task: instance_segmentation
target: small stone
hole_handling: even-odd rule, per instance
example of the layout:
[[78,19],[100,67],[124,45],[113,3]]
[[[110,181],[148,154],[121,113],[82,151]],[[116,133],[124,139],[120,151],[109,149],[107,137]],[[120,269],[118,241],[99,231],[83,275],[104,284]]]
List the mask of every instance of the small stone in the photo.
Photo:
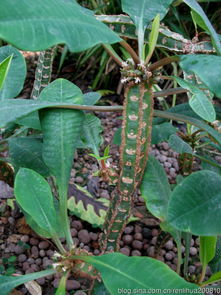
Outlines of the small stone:
[[73,228],[77,229],[78,231],[82,229],[83,227],[82,223],[80,221],[76,220],[74,220],[71,224]]
[[196,267],[194,265],[190,265],[188,268],[188,270],[190,274],[194,274],[196,270]]
[[132,247],[135,249],[140,250],[143,248],[143,243],[142,242],[138,240],[134,240],[132,243]]
[[31,264],[33,265],[30,265],[30,268],[35,272],[36,272],[40,270],[39,266],[35,264]]
[[78,175],[75,179],[75,182],[81,184],[85,181],[84,180],[83,177],[79,176]]
[[72,228],[71,231],[71,235],[72,237],[76,237],[78,232],[77,231],[75,228]]
[[53,280],[55,281],[52,282],[52,284],[56,289],[58,286],[60,281],[61,280],[57,278]]
[[89,252],[90,251],[90,247],[86,245],[82,248],[85,250]]
[[49,266],[52,265],[53,261],[52,263],[52,260],[51,260],[46,257],[44,257],[43,260],[43,264],[42,264],[44,269],[45,269]]
[[138,250],[134,250],[131,252],[131,256],[141,256],[142,255],[140,251]]
[[24,235],[21,237],[21,241],[25,243],[29,242],[29,236],[28,235]]
[[127,245],[132,243],[133,239],[134,238],[130,235],[124,235],[122,239],[125,244]]
[[165,259],[169,261],[173,259],[173,255],[171,254],[171,250],[169,253],[168,251],[165,255]]
[[30,240],[30,244],[33,246],[35,246],[39,244],[39,240],[35,239],[36,238],[31,238]]
[[25,273],[25,274],[29,274],[34,272],[34,270],[30,268],[26,270]]
[[128,247],[122,247],[124,248],[120,248],[120,252],[125,255],[128,256],[130,255],[130,248]]
[[75,295],[88,295],[83,291],[78,291],[73,294]]
[[131,234],[133,232],[134,228],[133,226],[129,226],[125,227],[124,233],[127,234]]
[[39,251],[37,246],[32,246],[31,251],[32,255],[34,258],[38,258],[39,254]]
[[18,257],[18,262],[22,263],[26,261],[27,260],[27,256],[23,254],[20,254]]
[[66,285],[66,289],[69,290],[75,290],[80,288],[81,286],[79,282],[75,280],[67,280]]
[[164,167],[169,168],[173,167],[172,166],[172,164],[168,162],[165,162],[164,165]]
[[14,252],[17,254],[22,254],[24,252],[24,248],[18,245],[16,245],[14,249]]
[[165,155],[160,155],[159,157],[159,161],[162,163],[166,162],[167,158]]
[[159,231],[156,229],[152,229],[152,233],[151,231],[153,237],[155,237],[159,235]]
[[134,235],[134,239],[137,240],[143,241],[141,240],[143,240],[143,236],[142,233],[138,232],[140,233],[135,233]]
[[22,265],[23,270],[25,271],[29,269],[29,263],[28,262],[24,262]]
[[150,257],[154,257],[155,255],[155,247],[154,246],[150,246],[147,250],[147,255]]
[[43,257],[46,255],[45,250],[40,250],[39,253],[40,256]]
[[197,248],[193,247],[190,247],[190,255],[194,256],[195,255],[197,254]]
[[73,237],[73,242],[75,246],[78,246],[80,242],[79,243],[79,239],[75,237],[74,239]]
[[164,246],[164,248],[168,250],[172,250],[174,246],[173,242],[174,241],[170,240],[166,242]]
[[97,249],[94,250],[94,255],[99,255],[100,253],[101,252]]
[[156,245],[157,241],[157,237],[155,236],[151,239],[150,243],[153,245]]
[[45,278],[43,277],[36,280],[36,282],[40,285],[44,285],[45,283]]
[[80,241],[81,242],[85,244],[88,244],[89,243],[91,239],[88,231],[83,229],[84,230],[80,230],[78,233],[78,238]]
[[15,219],[14,218],[10,216],[8,219],[8,222],[13,225],[15,221]]
[[138,225],[135,225],[135,231],[134,229],[135,233],[142,233],[142,227]]
[[96,241],[98,240],[98,234],[96,233],[91,232],[89,233],[91,240]]
[[47,250],[46,254],[48,255],[46,256],[52,257],[54,255],[54,251],[50,250]]
[[41,249],[45,249],[44,250],[48,248],[49,247],[49,243],[47,241],[43,241],[41,242],[40,242],[38,246],[40,250]]
[[35,262],[37,265],[41,265],[42,263],[42,259],[41,258],[37,258],[35,261]]
[[200,246],[200,238],[196,238],[195,243],[197,246]]
[[146,227],[145,226],[142,230],[143,237],[146,239],[148,239],[152,238],[152,231],[148,228]]
[[110,199],[110,196],[108,191],[106,190],[105,190],[101,192],[100,195],[101,198]]

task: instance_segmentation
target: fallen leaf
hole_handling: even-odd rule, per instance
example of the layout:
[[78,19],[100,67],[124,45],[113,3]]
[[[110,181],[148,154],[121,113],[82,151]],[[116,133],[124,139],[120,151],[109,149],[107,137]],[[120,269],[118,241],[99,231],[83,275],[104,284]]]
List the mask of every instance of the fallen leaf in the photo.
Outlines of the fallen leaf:
[[28,235],[34,232],[32,230],[30,227],[26,222],[24,217],[23,217],[19,219],[18,219],[16,223],[16,227],[18,232],[21,234],[26,234]]
[[31,282],[28,282],[24,284],[27,289],[30,293],[32,295],[42,295],[42,291],[41,287],[38,283],[34,281],[29,281]]

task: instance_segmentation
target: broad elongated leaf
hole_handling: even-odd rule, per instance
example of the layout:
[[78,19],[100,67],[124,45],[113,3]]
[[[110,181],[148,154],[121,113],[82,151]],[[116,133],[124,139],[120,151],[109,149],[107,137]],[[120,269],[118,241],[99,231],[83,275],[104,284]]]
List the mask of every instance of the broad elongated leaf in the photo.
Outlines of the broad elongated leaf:
[[201,117],[205,120],[211,122],[215,121],[216,117],[215,109],[214,108],[212,102],[202,90],[201,90],[196,86],[187,81],[181,79],[175,76],[175,80],[179,83],[179,85],[186,89],[190,91],[192,95],[189,101],[189,104],[194,111]]
[[[55,177],[59,187],[66,191],[70,175],[74,153],[74,146],[79,136],[83,118],[83,112],[75,110],[73,111],[70,110],[54,109],[52,110],[46,110],[41,112],[41,121],[43,136],[43,158],[50,171],[51,174]],[[80,89],[72,83],[63,79],[58,79],[53,82],[41,92],[39,99],[42,101],[46,100],[49,101],[53,101],[63,103],[65,102],[70,103],[81,103],[83,96]]]
[[217,174],[211,171],[205,170],[193,173],[182,182],[178,184],[172,193],[170,198],[168,210],[168,221],[176,228],[181,231],[189,232],[195,235],[206,236],[213,236],[221,234],[221,226],[219,221],[221,217],[221,212],[220,208],[221,200],[221,177]]
[[[27,71],[26,69],[26,65],[25,60],[22,54],[15,48],[11,46],[4,46],[0,48],[0,62],[1,62],[6,58],[9,56],[12,56],[11,64],[6,78],[2,89],[0,89],[0,101],[5,99],[12,98],[16,97],[20,92],[22,90]],[[0,36],[1,34],[1,29],[0,30]],[[1,24],[0,23],[0,28],[1,28]]]
[[215,256],[216,248],[217,237],[215,236],[201,236],[200,239],[200,260],[203,267],[207,265],[214,257]]
[[9,295],[10,291],[11,291],[16,287],[27,282],[47,276],[52,275],[56,273],[56,271],[52,269],[42,271],[33,273],[20,276],[0,276],[0,283],[1,295]]
[[25,126],[29,128],[38,129],[36,130],[41,130],[41,128],[38,112],[34,112],[29,114],[28,115],[23,117],[20,119],[16,120],[16,122],[14,123]]
[[47,166],[45,164],[42,158],[42,140],[40,139],[35,138],[31,138],[25,137],[27,138],[13,138],[9,140],[9,155],[16,172],[22,167],[31,169],[46,177],[47,176],[49,176],[49,170]]
[[221,84],[221,56],[207,55],[201,54],[203,55],[183,55],[181,56],[180,65],[184,71],[191,75],[191,73],[193,73],[197,75],[200,79],[217,97],[221,98],[221,89],[219,85]]
[[28,213],[39,226],[53,237],[57,235],[56,234],[58,223],[57,216],[53,201],[53,198],[50,187],[46,180],[39,174],[29,169],[25,168],[21,168],[17,174],[15,180],[15,192],[16,200],[23,210]]
[[156,46],[159,33],[160,23],[160,16],[158,13],[157,15],[154,19],[152,24],[152,28],[149,37],[149,49],[147,57],[145,61],[147,63],[148,63],[153,53]]
[[[154,290],[149,294],[154,294],[156,290],[175,289],[188,288],[186,289],[193,290],[199,286],[187,282],[183,279],[177,274],[173,271],[165,264],[160,261],[156,260],[152,258],[142,257],[128,257],[122,254],[118,253],[113,253],[105,255],[94,257],[86,256],[85,260],[94,266],[101,274],[102,279],[105,285],[109,292],[113,295],[119,294],[123,290],[130,290],[129,292],[135,289]],[[181,294],[183,295],[189,293],[184,290]],[[139,269],[139,276],[136,274]],[[172,291],[167,294],[173,294]],[[203,294],[200,291],[199,294]]]
[[105,287],[103,283],[104,282],[100,282],[96,281],[94,285],[93,291],[91,292],[93,292],[92,295],[110,295],[110,294]]
[[86,105],[94,105],[101,97],[101,95],[97,92],[87,92],[89,93],[85,93],[83,96],[83,104]]
[[66,282],[68,277],[68,273],[64,274],[60,280],[59,285],[56,291],[55,295],[66,295]]
[[192,154],[193,152],[191,146],[180,138],[180,137],[175,134],[174,134],[170,136],[169,141],[169,143],[168,141],[170,147],[175,151],[181,154],[183,153],[187,153]]
[[213,274],[214,273],[221,271],[221,236],[218,236],[217,239],[216,250],[214,258],[210,261],[209,265]]
[[171,192],[167,177],[164,169],[157,159],[149,155],[148,163],[144,173],[144,176],[141,185],[141,194],[145,201],[146,201],[146,205],[148,209],[153,215],[162,220],[165,220],[167,216],[167,208],[169,199]]
[[207,30],[209,33],[213,42],[214,47],[215,47],[218,54],[221,55],[221,46],[220,41],[217,34],[214,29],[210,22],[205,13],[201,7],[197,2],[196,0],[183,0],[194,12],[199,17],[195,18],[195,20],[198,24],[200,26],[204,28],[202,29],[207,29]]
[[34,51],[46,49],[56,44],[63,43],[67,44],[71,52],[82,51],[95,45],[101,43],[113,43],[117,42],[121,39],[104,25],[95,19],[91,13],[88,13],[88,10],[84,9],[75,1],[55,0],[46,1],[42,0],[37,0],[31,3],[27,0],[21,0],[17,6],[17,0],[8,0],[7,2],[1,0],[0,23],[0,38],[12,44],[21,49]]
[[83,148],[88,148],[92,150],[95,155],[99,156],[99,148],[103,141],[103,139],[101,135],[101,133],[103,130],[101,124],[101,122],[99,118],[92,114],[85,114],[83,121],[83,126],[81,138],[81,147],[83,144]]
[[1,90],[3,86],[9,70],[11,63],[12,57],[14,56],[10,55],[12,56],[9,56],[3,60],[0,64],[0,90]]
[[221,280],[221,271],[218,272],[213,274],[208,280],[203,282],[203,284],[204,286],[210,284],[218,282]]

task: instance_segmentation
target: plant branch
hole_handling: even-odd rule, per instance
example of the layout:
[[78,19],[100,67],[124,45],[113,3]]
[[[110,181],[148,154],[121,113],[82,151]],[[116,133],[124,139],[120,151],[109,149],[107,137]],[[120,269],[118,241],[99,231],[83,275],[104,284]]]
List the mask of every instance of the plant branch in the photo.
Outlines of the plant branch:
[[104,44],[102,44],[105,49],[108,53],[118,65],[120,65],[121,68],[122,66],[123,61],[113,49],[110,45]]
[[174,62],[178,61],[180,60],[179,56],[169,56],[171,57],[167,57],[160,60],[156,62],[149,66],[149,70],[152,71],[153,71],[161,67],[171,63]]
[[131,56],[135,63],[135,64],[139,64],[140,62],[138,55],[136,53],[132,47],[125,41],[121,41],[120,44],[123,48],[124,47]]

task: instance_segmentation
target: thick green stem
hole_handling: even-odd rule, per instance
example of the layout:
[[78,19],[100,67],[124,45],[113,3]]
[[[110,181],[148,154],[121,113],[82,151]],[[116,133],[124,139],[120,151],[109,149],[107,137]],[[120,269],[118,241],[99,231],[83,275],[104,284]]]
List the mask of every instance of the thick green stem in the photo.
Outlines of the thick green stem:
[[179,275],[180,274],[180,270],[182,262],[182,253],[181,242],[179,243],[177,243],[177,261],[178,259],[177,263],[177,267],[176,271]]
[[188,275],[188,265],[190,250],[192,235],[189,233],[184,233],[185,247],[185,251],[184,266],[184,277],[187,277]]
[[53,241],[57,247],[59,251],[61,254],[65,254],[66,251],[65,250],[62,244],[61,243],[61,242],[58,236],[54,236],[56,237],[53,237]]
[[104,228],[104,234],[102,235],[100,240],[102,251],[118,251],[121,235],[128,221],[133,203],[134,192],[139,185],[146,165],[151,136],[153,109],[153,96],[150,85],[141,82],[139,85],[132,83],[127,86],[125,90],[125,97],[123,113],[122,136],[122,144],[120,150],[120,164],[121,170],[117,187],[113,193],[111,199],[110,206],[108,210],[103,228]]
[[205,277],[207,265],[203,265],[201,275],[198,281],[198,284],[201,284],[203,281]]

